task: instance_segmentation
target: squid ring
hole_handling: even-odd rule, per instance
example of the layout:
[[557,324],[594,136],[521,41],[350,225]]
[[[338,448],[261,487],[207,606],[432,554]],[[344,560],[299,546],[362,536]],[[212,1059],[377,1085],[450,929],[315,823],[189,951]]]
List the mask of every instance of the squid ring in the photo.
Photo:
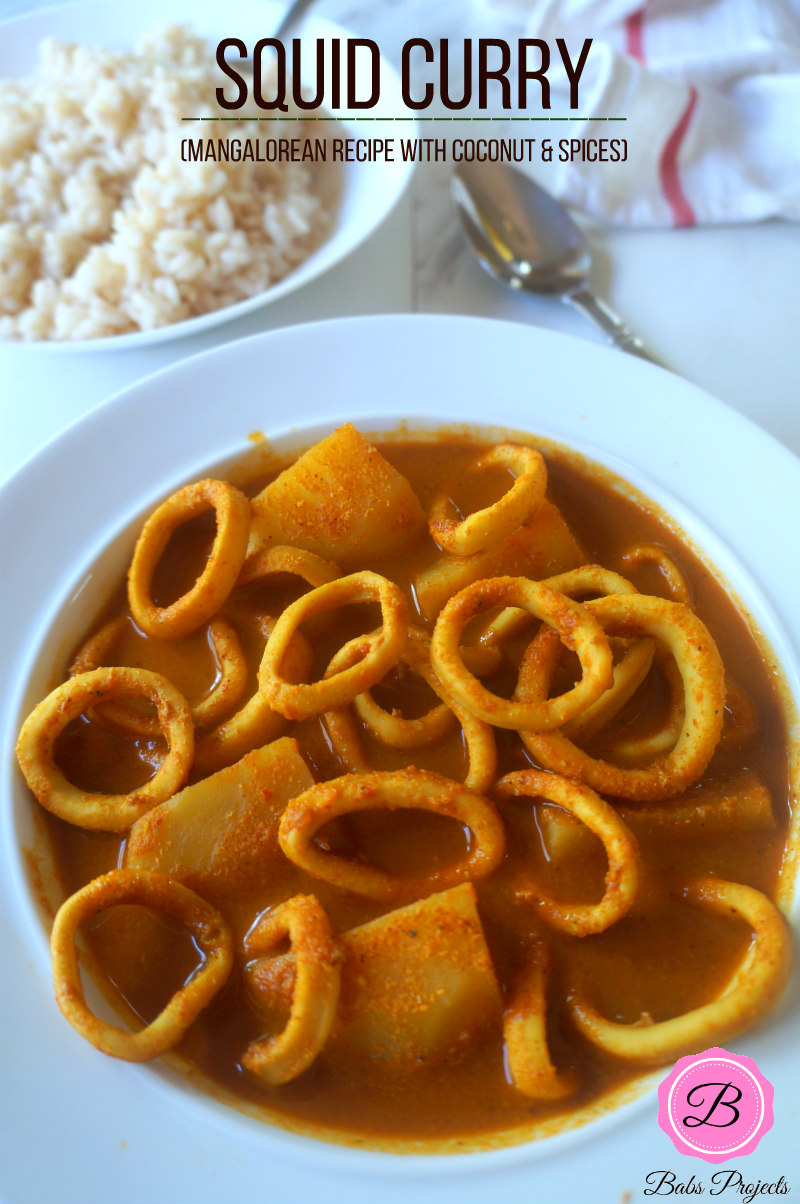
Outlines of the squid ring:
[[68,670],[69,676],[74,676],[103,666],[103,662],[108,655],[127,624],[127,619],[126,615],[121,615],[107,623],[85,641],[76,654]]
[[[564,726],[564,734],[577,741],[588,740],[619,712],[645,678],[654,658],[655,648],[653,641],[645,638],[636,641],[614,671],[614,683],[610,690],[576,719]],[[627,760],[642,760],[670,750],[677,740],[682,723],[683,683],[672,659],[661,654],[657,660],[668,678],[671,700],[669,718],[660,731],[646,737],[625,738],[614,745],[614,755]],[[665,551],[657,545],[641,544],[623,554],[623,559],[635,565],[647,560],[657,563],[667,581],[675,601],[689,604],[691,600],[690,588],[682,572]],[[602,587],[602,594],[639,592],[625,578],[596,566],[591,566],[606,575]],[[549,584],[568,592],[569,578],[574,575],[578,581],[586,569],[578,569],[549,580]],[[592,587],[601,590],[601,579],[597,578]]]
[[[542,580],[544,584],[575,599],[578,594],[591,592],[606,595],[614,593],[637,593],[636,588],[626,578],[600,565],[588,564]],[[474,638],[479,645],[492,647],[503,640],[514,636],[531,623],[531,614],[525,610],[512,606],[504,609],[484,624]]]
[[429,684],[452,711],[461,725],[468,755],[468,770],[463,783],[467,788],[480,794],[490,789],[495,778],[497,767],[497,747],[492,727],[471,713],[449,694],[429,667]]
[[341,571],[337,565],[308,550],[286,545],[274,545],[263,549],[247,558],[236,583],[238,587],[249,584],[272,575],[289,574],[301,577],[308,585],[315,588],[341,577]]
[[[284,811],[279,825],[279,842],[286,856],[295,864],[312,875],[357,895],[384,902],[444,890],[461,881],[482,878],[496,868],[505,853],[505,834],[503,824],[495,807],[489,800],[438,774],[413,768],[403,770],[347,775],[313,786],[291,800]],[[427,810],[453,818],[470,829],[472,836],[470,851],[461,863],[434,871],[420,879],[399,878],[375,868],[325,852],[313,843],[316,833],[334,816],[378,808]]]
[[[490,790],[496,773],[497,759],[497,749],[491,727],[472,715],[452,700],[450,706],[462,727],[466,744],[468,760],[468,769],[463,785],[479,794]],[[330,742],[336,754],[351,772],[364,774],[370,771],[361,743],[357,726],[346,708],[338,708],[325,713],[323,718]]]
[[550,953],[546,945],[539,942],[532,960],[514,986],[503,1017],[503,1031],[509,1072],[516,1088],[528,1098],[539,1100],[558,1100],[574,1092],[576,1085],[575,1076],[570,1072],[558,1072],[550,1059],[546,1031],[546,998]]
[[[376,738],[389,747],[406,750],[424,747],[437,742],[448,732],[455,722],[455,717],[449,707],[441,703],[418,718],[409,720],[400,714],[392,714],[377,704],[368,689],[357,696],[353,701],[354,708],[364,724]],[[427,634],[416,628],[409,626],[406,646],[399,658],[426,680],[425,667],[430,667],[429,652],[429,641]],[[336,656],[332,664],[339,668]]]
[[[651,668],[655,652],[655,642],[648,638],[642,638],[630,642],[622,658],[614,667],[612,684],[606,692],[583,712],[564,725],[562,730],[571,740],[586,741],[603,729],[622,709],[643,683]],[[677,731],[669,747],[675,743]]]
[[[450,598],[437,619],[431,642],[431,659],[434,670],[458,702],[487,723],[507,729],[539,732],[559,726],[594,702],[611,685],[613,678],[612,652],[601,626],[585,607],[542,583],[520,578],[498,577],[473,583]],[[482,609],[494,606],[500,601],[523,608],[554,627],[564,643],[578,655],[583,676],[573,688],[557,698],[516,699],[509,701],[490,692],[465,668],[459,649],[459,640],[465,624]]]
[[658,1064],[727,1040],[753,1024],[771,1008],[788,979],[791,955],[788,930],[781,914],[765,895],[751,887],[708,876],[695,880],[683,892],[689,902],[704,905],[724,915],[737,914],[752,927],[754,935],[742,960],[720,995],[713,1001],[672,1019],[654,1023],[646,1016],[630,1026],[610,1021],[598,1013],[585,999],[581,992],[575,992],[569,1001],[573,1018],[580,1031],[596,1045],[614,1057],[642,1063]]
[[[78,1032],[100,1051],[123,1060],[139,1062],[158,1057],[176,1044],[226,981],[233,965],[233,936],[223,916],[201,897],[185,886],[157,872],[122,867],[96,878],[66,900],[57,913],[51,935],[51,947],[56,997],[60,1010]],[[140,1031],[127,1032],[96,1017],[87,1007],[81,983],[77,952],[74,938],[79,925],[88,918],[116,904],[139,904],[153,908],[185,925],[205,957],[202,964],[153,1021]]]
[[[222,714],[236,705],[245,689],[247,678],[247,664],[241,643],[234,627],[226,619],[216,618],[208,625],[208,633],[220,674],[212,690],[198,703],[191,707],[192,720],[196,729],[206,727],[217,721]],[[77,653],[69,670],[71,676],[100,667],[127,623],[127,618],[123,615],[109,622],[87,641]],[[154,717],[123,703],[108,702],[99,711],[100,719],[121,730],[147,736],[158,735],[159,725]],[[93,708],[94,718],[99,709]]]
[[[407,637],[407,606],[403,593],[397,585],[376,573],[362,571],[320,586],[302,596],[283,611],[267,641],[259,671],[259,687],[270,706],[289,719],[305,719],[350,702],[355,696],[379,681],[402,653]],[[380,638],[371,643],[367,655],[358,663],[331,676],[310,684],[290,682],[281,676],[281,667],[290,639],[302,622],[337,606],[358,602],[380,602],[383,620]]]
[[[84,829],[123,832],[154,806],[170,798],[183,784],[191,768],[194,746],[194,735],[189,704],[166,678],[150,670],[119,667],[103,667],[71,678],[53,691],[33,709],[21,729],[16,751],[20,766],[30,788],[44,808],[61,818]],[[85,791],[71,784],[54,761],[54,746],[57,738],[72,720],[104,700],[120,697],[139,697],[153,704],[169,747],[157,771],[147,783],[129,793],[112,795]]]
[[[259,688],[237,712],[220,725],[198,738],[196,742],[193,769],[202,777],[236,762],[248,752],[267,743],[276,738],[285,725],[284,717],[270,707]],[[286,675],[290,681],[302,681],[310,672],[313,658],[310,645],[301,632],[295,632],[289,642],[283,662]],[[274,628],[275,620],[269,617],[264,623],[267,635]]]
[[[481,793],[490,789],[495,777],[497,765],[497,750],[492,728],[465,709],[447,692],[430,667],[428,634],[409,626],[409,643],[402,656],[407,655],[409,647],[415,649],[410,653],[417,671],[442,701],[443,707],[435,708],[426,718],[444,709],[450,718],[454,717],[461,725],[468,754],[468,769],[464,782],[468,789]],[[370,772],[364,755],[357,726],[346,708],[334,708],[323,716],[326,729],[334,751],[352,772],[362,773]],[[328,672],[348,665],[367,651],[369,641],[378,633],[374,633],[370,636],[358,637],[347,644],[333,658]],[[374,736],[382,740],[384,734],[379,724],[372,728]],[[377,711],[387,718],[395,718],[375,705]],[[355,704],[365,696],[358,695]],[[471,653],[472,649],[464,649],[465,654]]]
[[[497,747],[493,730],[491,726],[473,714],[458,701],[435,674],[430,659],[430,642],[426,634],[424,644],[427,656],[419,661],[419,671],[430,687],[452,712],[461,726],[468,756],[468,769],[463,783],[467,788],[480,794],[489,790],[495,779],[497,767]],[[473,649],[464,647],[461,651],[465,665],[469,662]]]
[[[669,752],[674,746],[681,732],[684,718],[684,682],[674,659],[664,648],[656,650],[654,661],[666,679],[669,695],[668,711],[660,727],[651,733],[618,738],[607,750],[620,763],[637,764]],[[726,681],[726,704],[731,696],[729,686]],[[572,737],[574,733],[566,732]]]
[[250,1043],[242,1059],[242,1065],[273,1086],[283,1084],[295,1078],[310,1066],[327,1041],[334,1023],[340,990],[342,950],[324,910],[313,895],[298,895],[271,909],[251,930],[245,942],[246,953],[262,956],[288,935],[296,961],[296,977],[289,1020],[282,1034]]
[[590,564],[575,568],[545,579],[545,583],[551,587],[572,597],[580,593],[595,593],[605,596],[638,594],[635,586],[625,577],[600,565]]
[[[654,640],[643,638],[633,642],[613,671],[613,681],[608,690],[595,702],[563,726],[564,733],[574,740],[588,739],[610,721],[633,695],[644,680],[651,667],[655,651]],[[547,579],[545,583],[571,597],[587,591],[596,592],[604,596],[615,594],[634,594],[638,592],[630,581],[618,574],[599,565],[586,565]]]
[[547,483],[547,471],[545,461],[539,452],[529,447],[507,443],[498,445],[481,457],[474,466],[476,470],[498,465],[516,473],[516,478],[508,491],[494,504],[471,514],[459,523],[450,516],[451,504],[445,493],[439,493],[431,504],[429,518],[429,530],[435,541],[445,550],[459,556],[467,556],[484,550],[509,535],[528,520],[544,499]]
[[588,787],[560,776],[535,770],[524,770],[511,773],[500,779],[496,789],[502,797],[541,797],[565,809],[582,823],[602,841],[608,860],[604,896],[595,904],[558,903],[536,893],[537,900],[548,921],[560,930],[578,938],[603,932],[626,915],[634,902],[641,876],[641,861],[637,842],[630,830],[613,808]]
[[[639,801],[660,801],[682,792],[700,777],[711,759],[721,734],[725,694],[724,670],[716,645],[701,620],[684,605],[660,598],[636,594],[603,597],[585,604],[608,631],[621,635],[646,634],[662,641],[672,652],[683,682],[685,701],[682,729],[672,750],[642,768],[624,768],[592,756],[577,747],[561,732],[522,732],[522,741],[540,764],[554,772],[578,779],[604,794]],[[523,657],[517,690],[522,697],[546,696],[545,674],[537,672],[537,651],[534,640]]]
[[664,548],[657,544],[639,544],[630,548],[623,554],[622,559],[635,567],[643,562],[651,562],[657,566],[665,580],[674,601],[681,602],[690,607],[692,600],[692,595],[690,586],[684,573]]
[[[164,639],[184,637],[207,623],[219,609],[235,585],[245,559],[249,537],[250,503],[243,493],[228,483],[209,479],[183,487],[162,503],[146,521],[138,538],[128,576],[128,595],[131,612],[141,630],[148,635]],[[159,608],[151,598],[151,582],[157,565],[174,531],[185,522],[210,508],[216,511],[217,531],[205,568],[189,591],[169,606]]]
[[[660,656],[657,662],[667,680],[670,696],[669,710],[665,721],[660,729],[648,735],[632,736],[616,741],[609,751],[617,761],[640,762],[672,748],[679,735],[683,721],[683,682],[673,659],[668,656]],[[759,724],[752,702],[737,683],[726,676],[725,712],[719,747],[735,747],[753,737]]]
[[[331,745],[335,753],[351,772],[358,774],[368,774],[370,768],[365,757],[358,727],[347,706],[333,708],[323,714],[322,719]],[[354,638],[340,648],[332,659],[326,671],[326,675],[338,673],[363,659],[371,649],[373,641],[380,632],[374,633]]]

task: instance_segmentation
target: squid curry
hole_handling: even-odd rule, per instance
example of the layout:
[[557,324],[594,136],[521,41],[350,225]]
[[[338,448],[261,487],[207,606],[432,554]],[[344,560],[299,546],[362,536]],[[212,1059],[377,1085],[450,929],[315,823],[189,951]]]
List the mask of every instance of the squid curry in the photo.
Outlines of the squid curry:
[[[170,1052],[272,1121],[339,1141],[401,1148],[466,1148],[507,1135],[518,1141],[605,1099],[650,1068],[733,1038],[768,1013],[789,975],[789,932],[775,899],[788,839],[789,766],[780,685],[764,651],[718,580],[655,509],[570,455],[517,440],[492,445],[453,435],[372,443],[348,424],[248,491],[216,478],[184,486],[160,504],[141,527],[126,580],[75,650],[63,680],[24,721],[17,748],[20,768],[45,817],[65,896],[51,931],[55,993],[65,1018],[99,1051],[136,1062]],[[119,1011],[118,1024],[102,1019],[86,1000],[77,943]]]

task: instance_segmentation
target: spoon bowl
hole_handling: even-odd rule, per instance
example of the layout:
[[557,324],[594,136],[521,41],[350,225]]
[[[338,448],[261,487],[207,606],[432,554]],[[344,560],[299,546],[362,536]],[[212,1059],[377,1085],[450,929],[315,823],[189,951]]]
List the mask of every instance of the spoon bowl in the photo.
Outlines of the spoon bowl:
[[633,354],[657,363],[641,341],[607,304],[594,295],[589,285],[592,262],[591,250],[583,232],[563,206],[528,176],[504,164],[474,162],[458,166],[452,181],[452,197],[467,240],[482,266],[492,275],[513,289],[557,296],[571,304],[600,327],[612,343]]

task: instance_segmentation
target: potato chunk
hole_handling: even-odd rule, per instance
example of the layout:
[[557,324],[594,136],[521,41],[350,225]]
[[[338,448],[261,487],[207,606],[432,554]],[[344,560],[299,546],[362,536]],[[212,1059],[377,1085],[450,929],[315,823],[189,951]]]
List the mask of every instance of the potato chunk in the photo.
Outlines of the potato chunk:
[[345,957],[339,1013],[334,1034],[335,1044],[397,1063],[413,1063],[445,1055],[473,1041],[490,1020],[500,1017],[502,1007],[500,993],[478,913],[474,887],[467,883],[392,912],[344,934]]
[[[759,776],[745,767],[722,781],[702,784],[662,804],[638,808],[618,806],[616,811],[637,836],[661,841],[673,839],[698,841],[705,836],[744,831],[770,831],[776,826],[770,791]],[[560,808],[546,806],[541,809],[539,821],[549,859],[555,862],[580,856],[595,839],[586,827]]]
[[278,821],[288,800],[315,784],[294,738],[285,737],[245,755],[240,761],[186,788],[139,819],[130,830],[125,855],[125,865],[153,870],[181,879],[202,892],[203,887],[240,884],[243,877],[263,871],[265,857],[283,859],[277,844]]
[[[443,1058],[472,1043],[487,1025],[500,1022],[502,1007],[500,991],[477,910],[474,886],[468,882],[391,912],[339,935],[344,952],[337,1018],[326,1049],[326,1056],[348,1060],[354,1053],[398,1067],[408,1067]],[[292,954],[253,961],[246,971],[252,997],[266,1012],[288,1008],[294,979]]]
[[527,523],[488,549],[464,557],[444,554],[417,575],[414,585],[420,607],[426,618],[433,620],[450,597],[475,581],[498,576],[522,576],[537,580],[586,564],[586,557],[557,508],[546,500]]
[[309,550],[349,569],[365,566],[369,561],[385,557],[404,545],[425,526],[425,514],[408,481],[349,423],[312,447],[252,500],[251,553],[266,546],[284,543]]

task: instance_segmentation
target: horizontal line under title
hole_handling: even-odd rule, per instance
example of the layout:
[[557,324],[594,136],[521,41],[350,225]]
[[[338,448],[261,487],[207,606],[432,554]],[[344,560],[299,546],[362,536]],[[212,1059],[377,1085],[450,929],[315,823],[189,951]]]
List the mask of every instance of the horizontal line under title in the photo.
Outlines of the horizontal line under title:
[[[506,117],[491,116],[487,117],[465,116],[454,117],[442,116],[361,116],[348,117],[348,122],[447,122],[451,123],[475,121],[512,122],[522,121],[533,122],[612,122],[627,121],[627,117],[601,116],[538,116],[518,115]],[[339,122],[339,117],[306,115],[302,116],[248,116],[245,120],[260,122]],[[240,122],[245,119],[240,116],[184,116],[181,121],[230,122]]]

